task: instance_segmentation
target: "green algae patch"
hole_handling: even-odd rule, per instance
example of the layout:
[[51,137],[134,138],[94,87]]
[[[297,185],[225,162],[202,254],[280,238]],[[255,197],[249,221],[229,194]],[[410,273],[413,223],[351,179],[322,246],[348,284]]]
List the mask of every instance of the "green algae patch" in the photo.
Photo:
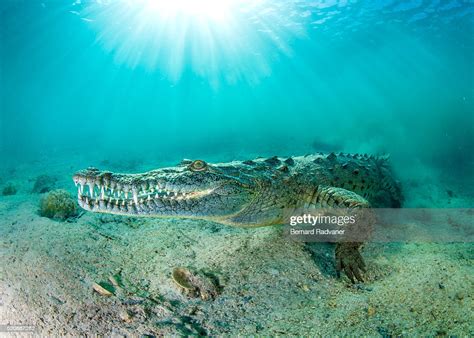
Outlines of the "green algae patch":
[[11,184],[8,184],[2,191],[2,195],[5,196],[15,195],[17,192],[17,191],[16,187]]
[[69,218],[77,216],[78,212],[77,204],[76,202],[67,191],[60,189],[53,191],[49,193],[41,199],[40,203],[40,207],[39,214],[44,217],[59,220],[65,220]]

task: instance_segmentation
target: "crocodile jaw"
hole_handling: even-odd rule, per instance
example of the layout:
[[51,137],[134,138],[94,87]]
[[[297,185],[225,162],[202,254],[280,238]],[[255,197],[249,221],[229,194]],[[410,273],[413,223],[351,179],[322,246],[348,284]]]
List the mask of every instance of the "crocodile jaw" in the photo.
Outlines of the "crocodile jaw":
[[[77,190],[77,197],[78,203],[83,209],[93,212],[133,216],[166,217],[180,217],[216,220],[222,220],[240,210],[248,199],[244,191],[240,191],[234,182],[228,182],[216,181],[186,185],[180,184],[176,177],[187,173],[176,173],[170,174],[162,173],[158,170],[142,174],[115,174],[108,172],[102,172],[93,168],[76,173],[73,177]],[[236,189],[231,190],[236,191],[235,195],[223,193],[225,184]]]
[[189,203],[194,200],[197,200],[211,194],[214,190],[210,189],[185,193],[181,193],[157,187],[146,190],[139,191],[136,189],[127,190],[117,189],[113,189],[104,185],[88,183],[84,185],[78,182],[77,184],[78,192],[77,198],[79,206],[88,211],[124,215],[149,215],[151,216],[158,215],[160,210],[164,213],[174,205],[178,205],[184,203]]

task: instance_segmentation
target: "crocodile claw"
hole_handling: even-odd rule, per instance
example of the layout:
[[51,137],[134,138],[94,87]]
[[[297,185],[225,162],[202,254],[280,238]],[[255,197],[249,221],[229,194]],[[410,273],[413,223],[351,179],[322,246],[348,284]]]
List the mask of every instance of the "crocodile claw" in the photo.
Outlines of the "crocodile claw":
[[366,266],[364,261],[359,251],[359,247],[361,246],[361,243],[338,243],[336,246],[336,250],[335,254],[336,258],[336,271],[339,278],[340,276],[340,272],[343,271],[351,281],[353,284],[357,282],[355,281],[364,282],[361,272],[366,272]]

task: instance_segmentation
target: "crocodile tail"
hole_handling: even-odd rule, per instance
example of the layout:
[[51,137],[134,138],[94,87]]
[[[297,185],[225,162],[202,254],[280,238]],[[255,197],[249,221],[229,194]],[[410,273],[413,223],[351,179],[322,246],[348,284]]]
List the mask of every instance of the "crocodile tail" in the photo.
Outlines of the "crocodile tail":
[[401,189],[401,185],[399,181],[395,179],[390,165],[390,155],[386,154],[385,155],[379,156],[376,159],[377,164],[381,173],[382,179],[381,185],[384,190],[389,192],[390,196],[390,207],[394,208],[398,208],[402,207],[403,197]]

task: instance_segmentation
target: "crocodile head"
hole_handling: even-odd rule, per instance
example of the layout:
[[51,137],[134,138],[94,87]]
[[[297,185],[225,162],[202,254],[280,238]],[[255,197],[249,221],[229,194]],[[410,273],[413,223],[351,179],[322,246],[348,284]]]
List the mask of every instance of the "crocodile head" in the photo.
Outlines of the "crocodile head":
[[225,223],[244,209],[250,204],[256,194],[258,183],[249,175],[241,171],[239,167],[231,163],[211,165],[201,160],[192,161],[184,160],[179,166],[159,169],[139,174],[121,174],[90,168],[78,172],[72,177],[78,189],[78,203],[83,209],[95,212],[134,216],[169,217],[181,217],[207,219]]

